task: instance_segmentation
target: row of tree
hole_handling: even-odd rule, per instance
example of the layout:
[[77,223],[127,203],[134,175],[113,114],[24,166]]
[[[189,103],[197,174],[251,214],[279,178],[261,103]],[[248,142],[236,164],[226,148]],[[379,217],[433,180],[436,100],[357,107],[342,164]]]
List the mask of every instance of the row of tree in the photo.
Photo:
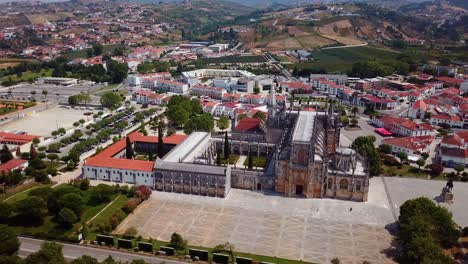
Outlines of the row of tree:
[[41,246],[40,250],[29,255],[22,260],[17,254],[20,248],[20,242],[17,235],[12,228],[5,226],[0,226],[0,244],[0,264],[52,264],[50,263],[58,264],[117,264],[146,264],[146,262],[142,260],[134,260],[130,262],[125,262],[115,261],[111,256],[107,257],[104,261],[100,262],[95,258],[85,255],[69,262],[66,261],[62,251],[63,246],[53,242],[44,242]]

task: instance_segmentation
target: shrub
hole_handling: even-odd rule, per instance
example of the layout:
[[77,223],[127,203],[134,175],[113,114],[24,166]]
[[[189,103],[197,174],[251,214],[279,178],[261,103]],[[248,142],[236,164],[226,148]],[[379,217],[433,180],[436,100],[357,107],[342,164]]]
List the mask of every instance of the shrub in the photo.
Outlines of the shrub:
[[388,166],[398,166],[400,163],[398,161],[394,156],[390,155],[382,155],[382,159],[384,164]]
[[462,182],[468,182],[468,176],[463,176],[461,179]]
[[430,165],[431,175],[436,176],[441,176],[439,175],[443,172],[443,168],[444,169],[442,165],[438,164],[434,164],[436,163]]
[[45,146],[40,146],[42,147],[38,147],[38,151],[42,151],[40,152],[45,151],[47,150],[47,147]]
[[132,213],[138,206],[140,202],[140,200],[135,198],[130,198],[122,208],[123,211],[128,214]]
[[132,238],[136,236],[137,234],[138,236],[138,231],[133,227],[131,227],[127,229],[123,235],[124,235],[124,237],[128,238]]
[[180,234],[176,233],[171,234],[171,238],[170,242],[168,246],[173,248],[177,250],[178,251],[186,250],[187,246],[187,241],[183,239],[183,238]]
[[139,199],[143,201],[149,199],[152,193],[152,191],[149,187],[144,185],[139,185],[141,186],[138,186],[136,191],[135,194]]

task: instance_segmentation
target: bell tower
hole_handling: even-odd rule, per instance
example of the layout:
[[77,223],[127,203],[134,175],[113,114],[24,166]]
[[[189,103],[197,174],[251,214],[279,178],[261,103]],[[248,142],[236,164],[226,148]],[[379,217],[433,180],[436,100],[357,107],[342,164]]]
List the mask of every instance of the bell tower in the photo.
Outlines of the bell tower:
[[325,125],[327,136],[327,150],[329,155],[334,155],[336,152],[336,148],[339,143],[339,135],[340,133],[339,122],[336,117],[334,113],[334,109],[333,105],[334,103],[332,99],[331,98],[328,102],[328,107],[326,117]]

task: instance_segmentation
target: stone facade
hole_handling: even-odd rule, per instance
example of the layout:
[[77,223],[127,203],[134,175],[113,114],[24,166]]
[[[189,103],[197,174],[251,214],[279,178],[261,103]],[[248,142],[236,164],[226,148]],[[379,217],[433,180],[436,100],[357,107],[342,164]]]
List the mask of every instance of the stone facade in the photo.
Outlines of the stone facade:
[[366,201],[368,190],[368,175],[365,160],[353,150],[345,148],[338,148],[339,144],[340,126],[338,119],[330,106],[328,113],[300,112],[290,138],[282,149],[276,154],[276,191],[287,196],[302,196],[308,198],[334,198],[358,201]]
[[159,159],[156,162],[154,171],[155,179],[155,189],[159,191],[182,193],[196,195],[219,197],[223,198],[228,195],[231,185],[231,170],[230,166],[225,167],[221,167],[206,165],[166,162]]

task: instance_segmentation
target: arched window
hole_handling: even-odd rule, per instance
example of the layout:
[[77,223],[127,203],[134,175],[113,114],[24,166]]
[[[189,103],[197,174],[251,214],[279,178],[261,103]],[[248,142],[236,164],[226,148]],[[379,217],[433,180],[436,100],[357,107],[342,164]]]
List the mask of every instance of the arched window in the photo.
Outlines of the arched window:
[[333,179],[331,178],[328,179],[327,187],[328,189],[332,189],[333,185]]
[[344,190],[347,189],[348,189],[348,180],[345,179],[341,179],[339,185],[340,185],[340,189]]
[[356,181],[356,191],[360,191],[361,189],[361,182],[360,181]]

